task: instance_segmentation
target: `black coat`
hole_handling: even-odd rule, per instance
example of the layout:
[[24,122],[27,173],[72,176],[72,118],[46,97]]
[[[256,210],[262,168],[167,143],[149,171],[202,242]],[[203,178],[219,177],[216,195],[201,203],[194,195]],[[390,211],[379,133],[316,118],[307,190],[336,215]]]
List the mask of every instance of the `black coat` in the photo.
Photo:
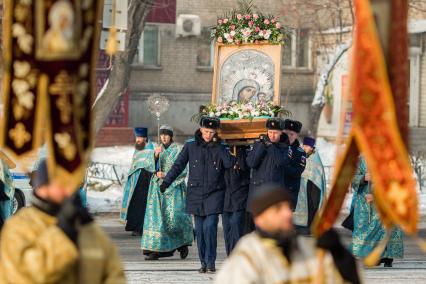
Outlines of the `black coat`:
[[[248,166],[252,169],[252,175],[250,183],[249,194],[248,198],[249,203],[254,193],[262,184],[271,183],[278,184],[283,187],[285,186],[284,173],[286,168],[289,163],[288,146],[283,143],[273,143],[272,145],[268,146],[257,140],[253,145],[252,150],[248,154],[246,161]],[[250,211],[248,205],[247,207],[248,211]]]
[[247,154],[245,146],[239,146],[237,149],[236,162],[235,166],[225,171],[225,178],[226,186],[224,206],[224,212],[234,212],[246,209],[246,205],[248,196],[250,179],[250,169],[246,163],[246,158]]
[[182,150],[174,164],[164,179],[165,185],[169,185],[180,175],[187,165],[189,166],[188,175],[186,206],[186,213],[193,214],[199,216],[205,216],[213,214],[219,214],[223,212],[225,189],[225,178],[224,180],[225,169],[232,167],[234,164],[234,160],[224,145],[219,142],[215,142],[207,143],[202,139],[200,130],[197,130],[194,138],[186,142]]
[[306,166],[306,154],[300,146],[300,143],[297,139],[289,148],[288,155],[290,162],[286,164],[284,172],[285,186],[286,190],[291,194],[293,201],[293,205],[295,206],[297,202],[300,186],[301,176]]

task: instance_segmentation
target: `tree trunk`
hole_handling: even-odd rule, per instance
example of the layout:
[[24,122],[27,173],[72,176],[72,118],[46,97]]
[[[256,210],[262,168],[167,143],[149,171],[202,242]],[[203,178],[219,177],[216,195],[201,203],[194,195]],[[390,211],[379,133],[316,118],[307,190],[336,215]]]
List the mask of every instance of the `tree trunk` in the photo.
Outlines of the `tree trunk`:
[[93,105],[94,129],[95,137],[103,126],[105,121],[119,98],[127,89],[130,77],[130,67],[135,57],[141,35],[145,25],[145,20],[153,4],[154,0],[130,0],[128,10],[128,27],[126,35],[125,51],[117,52],[114,56],[111,70],[107,82],[98,95]]

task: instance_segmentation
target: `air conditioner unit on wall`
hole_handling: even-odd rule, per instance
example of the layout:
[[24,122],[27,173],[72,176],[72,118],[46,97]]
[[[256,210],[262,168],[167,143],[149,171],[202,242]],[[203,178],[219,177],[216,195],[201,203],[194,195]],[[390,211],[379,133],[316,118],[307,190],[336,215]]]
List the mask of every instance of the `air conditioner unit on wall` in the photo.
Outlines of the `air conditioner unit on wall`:
[[178,16],[176,23],[176,37],[198,36],[201,34],[201,21],[199,16],[195,15],[182,14]]

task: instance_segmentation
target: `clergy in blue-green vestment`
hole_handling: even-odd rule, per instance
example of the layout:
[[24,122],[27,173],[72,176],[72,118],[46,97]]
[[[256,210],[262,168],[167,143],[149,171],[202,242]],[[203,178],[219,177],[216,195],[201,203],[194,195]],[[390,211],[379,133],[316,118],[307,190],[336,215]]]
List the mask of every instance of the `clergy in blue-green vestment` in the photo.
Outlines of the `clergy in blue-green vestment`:
[[[352,251],[355,256],[359,258],[364,258],[370,254],[373,250],[385,236],[385,231],[374,205],[372,191],[370,174],[368,172],[365,160],[361,157],[356,174],[353,181],[352,185],[354,192],[353,200],[354,208],[354,228],[352,236]],[[391,267],[394,258],[403,258],[403,235],[401,229],[394,229],[391,234],[391,237],[382,256],[380,263],[384,263],[385,267]]]
[[12,202],[14,195],[15,190],[13,184],[13,182],[9,168],[9,167],[5,160],[6,156],[4,160],[0,155],[0,229],[2,223],[8,218],[12,215],[13,207]]
[[133,155],[132,162],[127,181],[125,185],[120,216],[120,220],[126,223],[125,231],[132,231],[132,235],[136,236],[140,236],[142,232],[149,186],[149,183],[153,172],[155,172],[155,164],[151,157],[154,155],[154,146],[148,139],[148,129],[146,128],[139,127],[134,129],[135,139],[135,151]]
[[185,213],[186,191],[185,179],[187,171],[185,170],[167,189],[164,193],[161,193],[160,188],[162,180],[170,169],[177,158],[181,150],[180,146],[173,142],[173,129],[167,125],[163,125],[160,129],[160,133],[161,145],[156,149],[152,159],[156,161],[157,172],[151,179],[149,190],[148,200],[141,243],[141,247],[146,255],[146,260],[154,260],[160,257],[165,257],[172,256],[175,250],[178,250],[182,259],[186,258],[188,254],[188,246],[192,244],[193,240],[193,229],[191,216]]
[[299,233],[304,234],[310,234],[310,227],[317,212],[323,203],[323,202],[326,197],[326,181],[324,168],[320,157],[318,153],[315,149],[316,139],[309,137],[305,137],[303,143],[303,148],[307,156],[306,167],[301,177],[300,191],[299,192],[296,208],[293,216],[294,222]]

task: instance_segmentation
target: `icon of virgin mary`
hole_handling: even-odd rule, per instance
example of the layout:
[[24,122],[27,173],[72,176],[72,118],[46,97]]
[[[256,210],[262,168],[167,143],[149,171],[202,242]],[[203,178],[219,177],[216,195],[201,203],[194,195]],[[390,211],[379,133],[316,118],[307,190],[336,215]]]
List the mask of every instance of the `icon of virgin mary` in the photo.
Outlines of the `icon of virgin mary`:
[[69,0],[61,0],[54,3],[51,7],[49,11],[48,18],[49,28],[43,37],[42,45],[44,50],[48,52],[57,53],[64,53],[72,51],[75,47],[74,42],[74,21],[75,17],[73,7]]
[[232,100],[244,103],[252,102],[256,102],[257,98],[257,95],[260,89],[259,83],[252,79],[242,79],[235,84],[233,91]]

